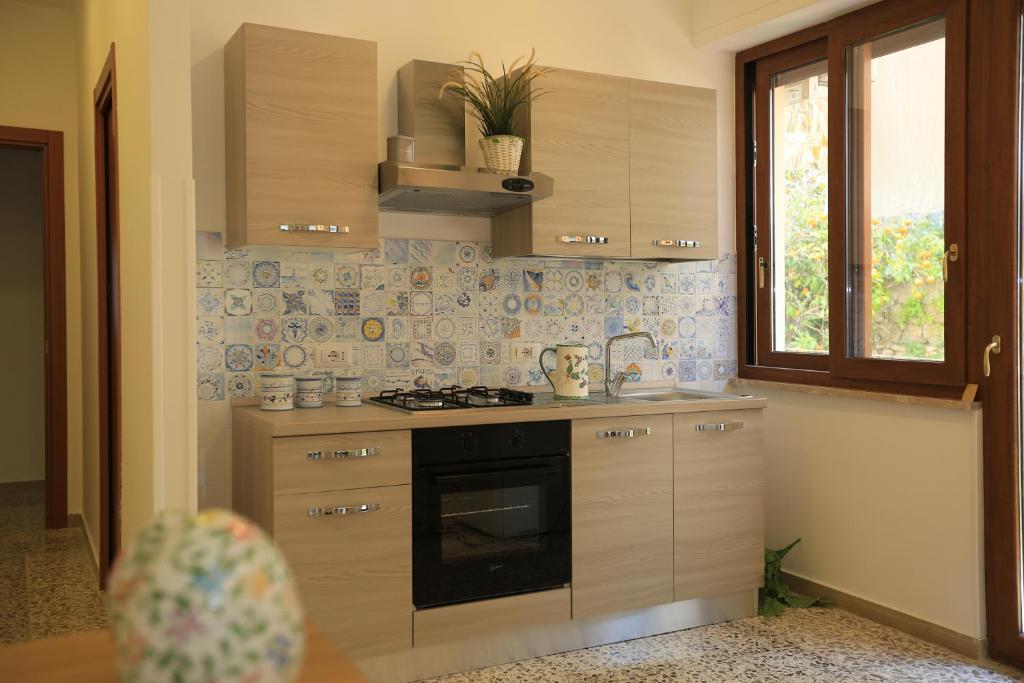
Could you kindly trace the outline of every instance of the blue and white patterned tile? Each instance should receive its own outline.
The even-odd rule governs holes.
[[[222,261],[204,260],[197,261],[196,274],[196,287],[213,287],[218,288],[223,286],[222,265]]]
[[[365,371],[379,373],[369,382],[442,383],[471,377],[505,385],[508,368],[521,373],[518,384],[543,383],[539,370],[509,363],[510,342],[550,345],[560,341],[581,340],[595,347],[594,361],[601,361],[605,337],[627,330],[650,331],[659,341],[659,352],[641,352],[630,364],[636,377],[719,384],[723,374],[735,373],[735,259],[729,254],[703,265],[545,259],[492,259],[490,245],[422,240],[382,240],[380,250],[363,254],[267,247],[225,253],[217,236],[197,236],[197,260],[216,262],[202,267],[207,278],[219,270],[222,286],[197,288],[197,343],[203,346],[247,346],[252,349],[252,368],[265,365],[259,349],[270,349],[270,365],[315,370],[315,344],[334,340],[354,342],[353,358]],[[202,372],[243,377],[259,370],[233,371],[197,345],[197,364]],[[221,379],[221,393],[238,393]],[[396,348],[408,353],[405,360],[395,357]],[[306,360],[295,360],[303,350]]]
[[[197,320],[197,339],[200,344],[223,344],[225,335],[224,332],[224,319],[220,316],[200,316]]]
[[[226,315],[231,316],[247,316],[251,314],[253,301],[251,291],[247,289],[229,289],[225,291],[224,306]]]
[[[208,401],[221,401],[225,399],[225,379],[223,373],[213,373],[201,372],[197,374],[197,395],[199,400]]]

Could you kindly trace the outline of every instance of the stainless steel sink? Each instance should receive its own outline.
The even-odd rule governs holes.
[[[748,397],[722,393],[667,388],[663,389],[647,389],[625,390],[620,393],[619,398],[626,400],[645,402],[673,402],[707,400],[741,400]]]

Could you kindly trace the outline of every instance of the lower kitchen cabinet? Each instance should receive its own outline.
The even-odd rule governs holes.
[[[675,414],[674,418],[675,600],[713,596],[761,586],[763,581],[764,523],[764,503],[763,410],[741,410]]]
[[[573,420],[572,429],[572,511],[573,535],[572,617],[576,620],[673,602],[673,426],[671,414],[634,417]]]
[[[306,494],[280,495],[274,498],[274,539],[280,546],[296,578],[307,614],[333,644],[350,657],[359,658],[412,648],[412,624],[411,485],[401,485]],[[368,504],[369,511],[346,514],[310,515],[313,508],[355,508]]]

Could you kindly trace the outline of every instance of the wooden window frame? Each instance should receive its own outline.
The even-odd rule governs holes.
[[[829,353],[782,352],[773,349],[772,317],[773,279],[769,268],[765,286],[760,286],[760,260],[773,263],[773,206],[771,201],[758,201],[754,200],[755,228],[756,232],[753,259],[755,283],[755,334],[757,358],[766,366],[821,371],[828,370]],[[755,64],[755,93],[759,92],[767,94],[766,100],[772,100],[772,78],[776,74],[828,59],[827,40],[817,40],[758,60]],[[772,111],[770,106],[758,106],[755,100],[754,113],[755,121],[754,130],[758,162],[754,166],[755,187],[771,188],[773,168],[773,140]]]
[[[967,258],[963,258],[966,246],[966,30],[967,0],[886,0],[833,20],[739,53],[736,60],[737,252],[739,335],[738,371],[739,377],[942,397],[961,397],[965,383]],[[946,243],[956,242],[960,246],[961,260],[952,270],[945,294],[945,358],[944,362],[856,357],[848,355],[846,193],[847,89],[846,48],[941,16],[946,17]],[[829,177],[827,202],[829,221],[829,326],[830,348],[828,354],[786,353],[771,351],[770,318],[770,287],[758,288],[758,258],[770,253],[770,202],[757,202],[756,188],[770,188],[770,145],[758,142],[758,164],[754,166],[754,137],[771,136],[764,128],[770,120],[766,107],[756,107],[757,91],[764,92],[771,74],[818,60],[827,56],[829,75]]]

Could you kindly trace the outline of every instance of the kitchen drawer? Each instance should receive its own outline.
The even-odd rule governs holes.
[[[763,411],[759,409],[678,414],[674,416],[675,600],[712,596],[761,586],[763,578],[764,520],[764,491]]]
[[[275,497],[274,540],[281,548],[296,578],[307,615],[333,644],[348,656],[359,658],[411,648],[413,631],[411,527],[411,486],[407,485]],[[356,508],[363,505],[371,506],[371,511],[311,516],[310,508]]]
[[[399,431],[355,433],[304,437],[275,437],[273,445],[274,495],[351,489],[406,484],[411,483],[411,431]]]

